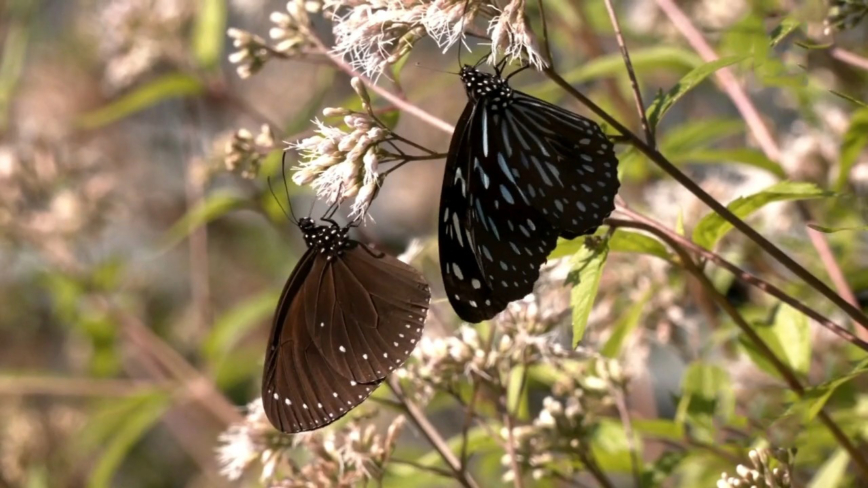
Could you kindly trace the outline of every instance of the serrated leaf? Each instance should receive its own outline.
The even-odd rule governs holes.
[[[655,99],[647,110],[649,124],[653,127],[657,127],[665,114],[678,100],[708,77],[721,69],[735,64],[748,58],[748,55],[737,55],[718,59],[714,61],[701,65],[688,73],[667,93],[660,97]]]
[[[813,199],[831,196],[832,192],[824,191],[812,183],[785,181],[772,186],[758,193],[744,197],[739,197],[726,207],[739,218],[744,219],[767,204],[774,202]],[[733,226],[717,214],[712,212],[702,218],[694,229],[693,239],[698,245],[711,249]]]
[[[769,44],[773,47],[776,46],[790,34],[801,27],[801,22],[791,17],[785,17],[782,21],[776,28],[771,31]]]
[[[601,240],[594,245],[589,247],[587,242],[574,256],[571,261],[573,267],[566,282],[574,284],[571,291],[572,319],[573,336],[572,343],[574,349],[584,335],[588,319],[598,291],[603,268],[608,254],[608,247],[605,240]]]
[[[227,10],[227,2],[223,0],[199,0],[197,12],[193,29],[192,42],[193,54],[199,66],[205,69],[212,69],[219,66],[222,58],[226,28]]]
[[[843,137],[841,148],[840,163],[840,168],[835,187],[836,191],[841,191],[847,183],[851,169],[868,143],[868,107],[854,112],[851,118],[849,126]]]
[[[161,249],[165,250],[174,246],[197,228],[228,213],[233,210],[250,206],[249,200],[227,191],[215,191],[207,196],[200,204],[183,215],[163,236]]]
[[[84,129],[92,129],[104,126],[133,114],[168,99],[186,97],[198,95],[204,91],[204,85],[198,80],[188,75],[175,73],[163,76],[148,83],[119,98],[105,106],[85,114],[78,118],[77,125]]]
[[[665,260],[671,260],[670,255],[667,249],[661,242],[654,238],[647,235],[636,232],[619,229],[610,239],[608,245],[610,251],[617,252],[623,252],[647,254],[661,258]]]
[[[677,163],[687,162],[692,163],[739,163],[751,166],[768,171],[782,179],[786,178],[786,173],[780,165],[767,157],[762,152],[747,148],[740,148],[736,149],[700,149],[675,155],[670,158],[672,162]]]
[[[652,293],[646,293],[640,300],[632,304],[622,315],[617,321],[612,329],[612,333],[600,351],[601,355],[611,358],[618,358],[626,339],[638,326],[641,322],[645,306],[650,298]]]
[[[836,233],[840,232],[859,231],[868,231],[868,226],[861,226],[839,227],[836,228],[817,225],[818,224],[809,223],[807,226],[817,231],[828,234]]]

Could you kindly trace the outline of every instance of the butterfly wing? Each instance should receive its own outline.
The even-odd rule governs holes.
[[[312,266],[311,275],[317,279],[317,285],[304,286],[305,303],[314,305],[306,309],[308,332],[331,369],[348,379],[358,383],[369,383],[381,380],[406,361],[420,339],[430,300],[430,290],[424,279],[417,270],[389,255],[374,252],[359,242],[332,261],[320,260]]]
[[[471,103],[467,105],[454,132],[447,159],[441,198],[439,226],[439,247],[441,271],[448,298],[459,317],[470,322],[477,322],[491,318],[504,309],[509,302],[523,297],[532,292],[539,268],[556,244],[557,234],[540,213],[533,208],[521,189],[489,131],[494,127],[493,117],[497,117],[482,103]]]
[[[521,181],[526,195],[532,203],[560,233],[563,237],[570,238],[592,233],[614,209],[614,198],[620,186],[617,175],[617,161],[612,144],[595,122],[529,95],[515,91],[512,104],[507,106],[492,135],[492,143],[499,143],[508,165],[517,172],[516,179]]]
[[[312,282],[311,273],[315,268],[321,268],[326,259],[320,254],[308,250],[294,269],[282,292],[272,326],[265,362],[262,385],[262,398],[264,410],[269,421],[278,429],[286,433],[296,433],[314,429],[330,424],[347,413],[362,402],[377,387],[381,380],[365,383],[355,382],[337,372],[326,360],[309,333],[307,325],[307,309],[314,305],[305,300],[303,290]]]

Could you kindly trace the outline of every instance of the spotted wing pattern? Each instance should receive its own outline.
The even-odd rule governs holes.
[[[346,251],[329,259],[328,254],[311,247],[301,259],[284,287],[273,322],[265,363],[262,386],[262,398],[266,416],[275,427],[286,433],[296,433],[319,428],[334,422],[364,401],[389,373],[406,361],[421,336],[430,297],[429,289],[421,275],[411,267],[388,255],[379,254],[356,242]]]

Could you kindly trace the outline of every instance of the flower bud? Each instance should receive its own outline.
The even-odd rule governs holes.
[[[361,79],[357,77],[352,77],[351,84],[353,88],[362,100],[364,102],[370,105],[371,102],[365,86]]]

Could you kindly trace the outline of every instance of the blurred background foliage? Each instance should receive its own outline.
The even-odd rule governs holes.
[[[238,407],[258,396],[264,344],[279,290],[304,246],[268,191],[266,177],[280,181],[281,142],[307,137],[323,106],[359,107],[346,74],[323,59],[273,61],[249,79],[239,79],[228,59],[230,25],[265,36],[271,12],[285,10],[285,2],[265,0],[0,0],[0,424],[0,484],[10,486],[220,486],[226,484],[214,455],[218,434],[242,417]],[[662,153],[824,281],[829,276],[792,201],[808,204],[862,310],[868,303],[868,205],[868,65],[868,34],[856,1],[830,8],[820,2],[691,0],[680,4],[722,59],[704,64],[652,0],[629,0],[616,5]],[[823,405],[866,456],[868,405],[865,352],[826,332],[802,313],[744,285],[719,267],[704,268],[715,288],[746,317],[782,360],[810,387],[808,397],[796,397],[726,315],[720,313],[693,278],[669,264],[679,259],[656,238],[620,229],[608,240],[608,260],[587,256],[579,241],[562,244],[555,253],[590,270],[573,292],[574,341],[620,363],[630,379],[626,402],[643,446],[645,486],[713,486],[755,447],[797,447],[797,487],[858,486],[858,470],[814,416]],[[620,148],[623,199],[636,209],[767,280],[838,323],[850,325],[846,317],[737,233],[634,149]],[[563,77],[619,119],[639,130],[626,72],[602,1],[545,0],[554,54]],[[375,223],[360,229],[364,239],[397,253],[417,236],[426,244],[419,261],[439,300],[438,321],[427,333],[447,336],[458,324],[442,297],[433,235],[443,161],[414,161],[390,177],[372,208]],[[424,39],[393,73],[405,98],[443,120],[455,121],[466,99],[454,74],[457,59]],[[777,158],[764,153],[712,75],[725,65],[734,70],[780,145]],[[591,439],[600,466],[621,486],[631,486],[628,443],[617,414],[601,421]],[[484,431],[473,431],[474,473],[483,486],[505,485],[499,451]],[[401,134],[425,146],[445,152],[449,135],[396,112],[391,120]],[[529,71],[512,81],[524,91],[583,113],[553,82]],[[425,410],[457,450],[462,414],[437,397]],[[440,486],[444,479],[403,467],[385,477],[387,486]],[[551,383],[544,371],[532,376],[522,418],[534,418]],[[401,454],[426,466],[438,462],[421,437],[408,427]],[[296,211],[308,212],[312,195],[289,182]],[[533,24],[540,27],[538,6],[527,3]],[[549,478],[532,486],[569,486]],[[326,38],[330,28],[321,19],[314,23]]]

